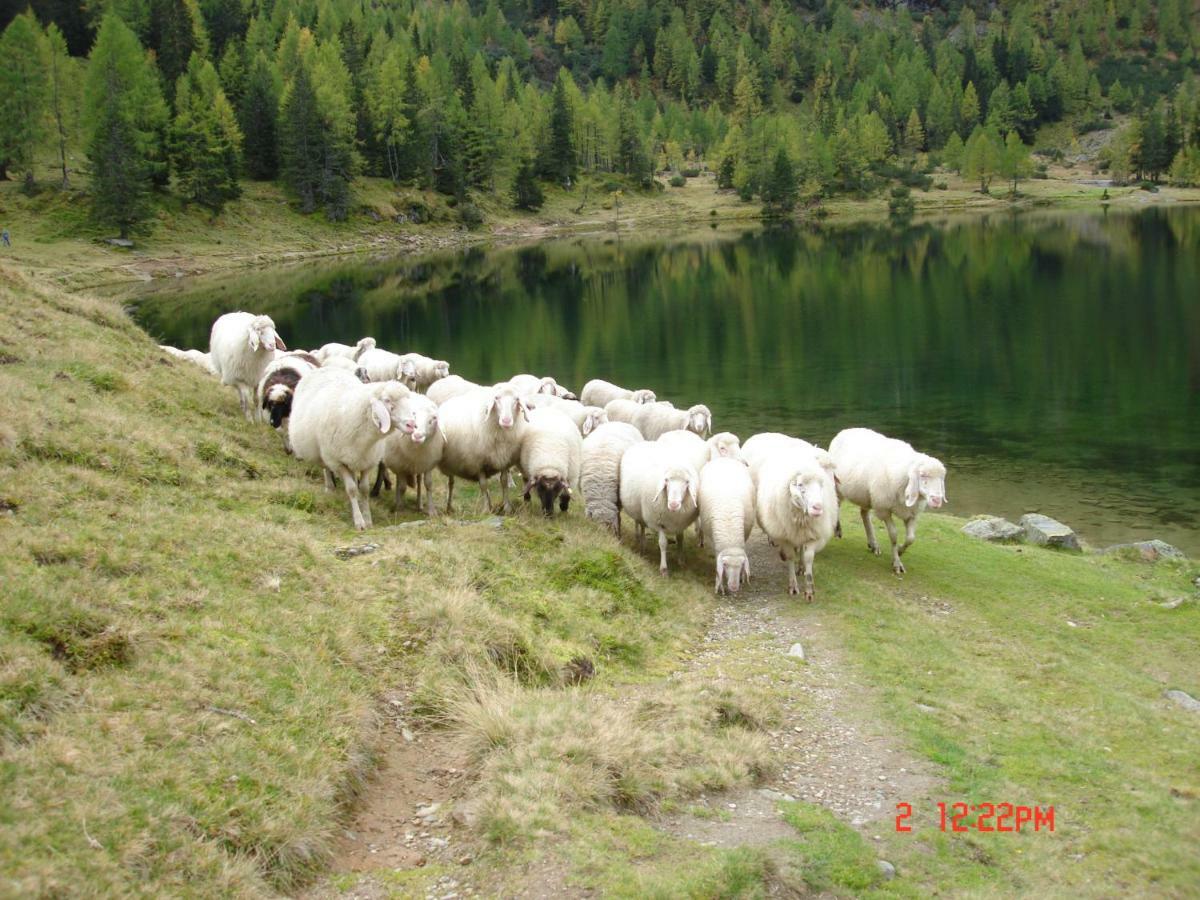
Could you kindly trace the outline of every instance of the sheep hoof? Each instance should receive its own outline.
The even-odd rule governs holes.
[[[805,601],[810,603],[814,601],[814,592],[812,588],[806,588],[804,593],[804,597]]]
[[[893,566],[893,570],[896,575],[903,575],[906,571],[905,567],[902,562],[897,560]]]
[[[836,538],[841,539],[843,535],[842,536],[842,531],[841,527],[840,522],[836,525],[834,534]]]
[[[660,576],[664,577],[668,577],[668,570],[666,566],[660,568]]]
[[[876,545],[868,544],[868,550],[873,554],[877,556],[881,555],[881,549]]]

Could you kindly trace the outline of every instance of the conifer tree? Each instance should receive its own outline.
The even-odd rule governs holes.
[[[108,13],[102,20],[90,58],[84,95],[88,155],[91,165],[91,189],[94,214],[98,220],[118,227],[121,237],[128,237],[129,232],[150,214],[149,194],[156,176],[166,168],[161,156],[167,113],[156,72],[134,34],[115,13]]]
[[[246,79],[244,92],[238,111],[240,129],[243,136],[242,153],[243,164],[247,176],[256,180],[272,180],[279,174],[279,89],[272,65],[263,52],[259,52],[250,66]]]
[[[175,116],[171,131],[171,156],[180,192],[189,200],[219,213],[226,202],[240,195],[238,179],[242,138],[233,109],[223,92],[217,72],[210,62],[194,54],[187,70],[177,80]]]
[[[34,164],[36,151],[44,136],[51,86],[47,77],[48,51],[41,27],[30,11],[15,17],[0,36],[0,158],[6,165],[24,170],[26,190],[32,190],[34,183]]]
[[[568,184],[577,174],[577,164],[573,133],[573,116],[566,88],[566,79],[570,77],[565,70],[560,70],[552,95],[548,139],[545,149],[542,167],[543,175],[561,185]]]
[[[79,82],[77,65],[69,55],[66,39],[56,24],[52,23],[46,28],[46,44],[48,67],[50,117],[61,170],[61,185],[65,190],[69,185],[67,158],[67,148],[74,136],[78,125]]]
[[[280,175],[299,200],[302,213],[311,213],[316,209],[321,186],[324,151],[322,132],[323,123],[308,66],[301,61],[283,99],[280,121]]]
[[[536,169],[533,159],[528,157],[523,159],[518,166],[512,188],[512,201],[515,208],[530,211],[535,211],[541,207],[544,201],[543,191],[536,176]]]
[[[785,149],[781,147],[777,152],[773,165],[768,176],[764,181],[761,197],[762,201],[772,212],[781,213],[789,212],[794,208],[798,194],[798,184],[793,164]]]
[[[173,89],[179,76],[186,70],[193,53],[207,55],[208,49],[202,18],[196,0],[148,0],[147,44],[155,50],[157,63],[165,88],[169,92]]]

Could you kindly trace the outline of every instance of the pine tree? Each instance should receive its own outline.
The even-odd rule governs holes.
[[[175,104],[176,112],[171,131],[171,154],[179,189],[186,199],[219,213],[227,201],[240,195],[238,179],[242,138],[234,112],[223,91],[217,72],[211,63],[194,54],[186,72],[178,78]]]
[[[914,107],[910,113],[904,129],[904,147],[909,153],[914,154],[924,149],[926,137],[917,109]]]
[[[84,96],[84,108],[86,112],[87,150],[92,169],[91,188],[94,214],[98,220],[118,227],[123,238],[150,213],[149,196],[156,173],[162,165],[160,154],[167,114],[157,75],[134,34],[115,13],[108,13],[103,19],[90,57]]]
[[[978,96],[973,82],[969,82],[964,90],[959,112],[960,133],[970,134],[979,122],[980,114],[980,108]]]
[[[773,165],[768,176],[764,181],[761,197],[762,201],[772,212],[781,213],[789,212],[794,208],[798,194],[798,186],[795,171],[791,160],[784,148],[780,148],[777,152]]]
[[[1029,148],[1025,145],[1016,131],[1010,131],[1007,135],[1001,160],[1000,173],[1003,177],[1011,181],[1012,187],[1012,194],[1016,196],[1019,179],[1027,177],[1031,169]]]
[[[632,176],[642,183],[648,182],[651,175],[651,162],[645,151],[637,121],[635,109],[626,89],[620,88],[618,94],[616,163],[619,171]]]
[[[259,51],[251,65],[246,78],[244,94],[238,110],[238,120],[243,137],[242,152],[243,165],[247,176],[256,180],[272,180],[279,174],[278,120],[279,116],[279,90],[272,64],[263,53]]]
[[[963,165],[963,160],[965,149],[963,141],[957,132],[953,132],[942,150],[941,159],[943,165],[952,171],[961,172]]]
[[[542,168],[543,175],[561,185],[569,184],[574,178],[577,172],[576,152],[573,142],[573,116],[567,92],[566,80],[569,76],[565,70],[561,70],[556,81],[551,101],[548,142],[545,147]]]
[[[45,126],[50,94],[50,84],[47,78],[48,52],[41,28],[33,14],[28,12],[15,17],[0,36],[0,148],[0,161],[24,169],[26,190],[32,190],[34,183],[34,159],[36,151],[45,134]]]
[[[207,55],[208,49],[202,18],[196,0],[148,0],[147,43],[155,50],[157,62],[164,84],[168,91],[174,87],[178,78],[186,69],[193,53]]]
[[[980,181],[980,193],[988,194],[990,181],[999,173],[1003,162],[1003,147],[997,134],[991,127],[977,126],[964,146],[962,172],[964,178]]]
[[[321,187],[324,151],[322,130],[324,126],[308,66],[301,62],[284,97],[280,119],[280,175],[299,200],[302,213],[312,213],[316,208]]]
[[[730,154],[723,157],[719,166],[717,174],[717,183],[718,189],[728,190],[733,188],[734,184],[734,178],[736,165],[734,157]]]
[[[931,148],[943,146],[955,129],[955,119],[953,107],[950,97],[938,80],[932,89],[926,109],[926,138]]]
[[[527,157],[520,162],[515,175],[512,188],[512,202],[515,208],[530,211],[535,211],[541,207],[544,201],[543,191],[537,179],[534,159]]]

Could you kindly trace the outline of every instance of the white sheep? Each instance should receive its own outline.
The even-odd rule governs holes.
[[[355,527],[361,531],[372,524],[366,478],[377,470],[383,454],[383,438],[401,422],[403,401],[412,393],[398,381],[364,384],[347,371],[336,369],[319,369],[300,380],[294,394],[289,425],[289,438],[297,458],[321,464],[325,469],[326,489],[333,489],[333,475],[340,477],[350,502]]]
[[[740,457],[749,468],[756,483],[759,470],[767,458],[781,452],[790,452],[802,455],[811,455],[832,474],[836,474],[832,457],[824,450],[802,439],[775,432],[765,432],[751,436],[739,450]]]
[[[622,422],[633,424],[635,416],[642,405],[627,398],[615,398],[606,403],[603,407],[609,422]]]
[[[716,571],[715,590],[719,595],[727,587],[729,593],[735,594],[739,591],[742,576],[749,580],[750,572],[745,543],[749,537],[755,521],[755,493],[753,481],[746,465],[740,460],[727,457],[718,457],[710,461],[700,473],[699,499],[701,531],[715,555]]]
[[[850,428],[839,432],[830,445],[830,453],[837,466],[839,496],[859,506],[870,552],[877,555],[881,553],[870,517],[871,511],[883,521],[891,541],[893,570],[897,575],[906,572],[900,556],[915,542],[917,517],[927,504],[935,510],[947,502],[945,486],[946,468],[938,459],[916,451],[908,442],[890,438],[866,428]],[[903,544],[899,543],[893,515],[905,524],[906,533]]]
[[[291,411],[296,387],[302,378],[320,368],[313,356],[305,353],[294,353],[284,355],[268,364],[260,381],[256,387],[256,405],[266,413],[272,427],[281,434],[285,452],[292,453],[287,424]]]
[[[654,392],[648,389],[630,390],[600,379],[592,379],[586,383],[578,398],[586,405],[606,407],[609,402],[615,399],[628,399],[640,404],[655,402],[657,398]]]
[[[573,421],[583,437],[587,436],[597,427],[608,422],[608,416],[604,409],[586,406],[577,400],[564,399],[554,395],[541,394],[525,398],[532,408],[550,408],[561,412]]]
[[[757,479],[755,507],[758,523],[773,544],[780,548],[781,557],[788,563],[789,573],[788,591],[790,595],[800,593],[796,571],[798,555],[802,560],[805,582],[804,597],[810,601],[814,598],[813,560],[833,535],[837,522],[838,500],[833,476],[828,469],[819,463],[815,455],[785,450],[768,454],[761,465]]]
[[[454,397],[470,393],[477,390],[483,390],[484,386],[463,378],[458,375],[449,375],[434,382],[427,390],[426,394],[439,405]]]
[[[710,449],[710,461],[719,458],[729,458],[741,460],[740,441],[737,435],[730,432],[721,432],[708,438],[707,443]]]
[[[356,362],[366,370],[369,378],[373,382],[395,380],[410,386],[415,376],[415,366],[401,355],[376,347],[362,351]]]
[[[448,363],[443,360],[436,360],[418,353],[408,353],[401,355],[401,374],[405,376],[401,379],[411,389],[424,393],[436,382],[449,376],[450,372]]]
[[[708,407],[703,405],[695,405],[685,411],[676,409],[669,403],[655,402],[640,405],[634,414],[632,422],[647,440],[655,440],[663,434],[669,431],[684,429],[691,431],[703,438],[708,435],[712,424],[712,414]]]
[[[182,350],[168,345],[159,345],[160,349],[176,358],[188,361],[200,367],[210,374],[218,374],[212,360],[211,353],[193,349]]]
[[[660,574],[667,575],[667,557],[668,533],[675,535],[682,561],[684,548],[683,532],[698,518],[698,474],[687,463],[676,459],[670,451],[651,440],[630,445],[622,457],[619,470],[620,484],[619,496],[622,510],[636,522],[640,548],[644,549],[646,528],[657,530],[660,553]]]
[[[273,360],[276,349],[286,350],[286,346],[277,333],[272,319],[268,316],[257,316],[243,311],[223,314],[215,321],[210,334],[210,351],[214,367],[223,384],[232,386],[237,390],[241,407],[248,421],[255,421],[260,417],[253,401],[254,392],[267,365]]]
[[[518,374],[507,380],[517,392],[523,396],[542,394],[557,396],[558,385],[555,379],[549,376],[541,377],[529,374]]]
[[[586,516],[610,527],[616,534],[620,535],[620,517],[619,474],[621,458],[630,445],[644,441],[640,432],[629,423],[610,422],[598,426],[584,439],[580,483],[584,498]]]
[[[530,413],[522,397],[508,383],[500,383],[491,387],[453,397],[439,405],[439,420],[446,439],[446,446],[439,464],[440,471],[448,477],[447,513],[452,512],[452,499],[455,477],[476,479],[489,509],[492,504],[486,481],[493,475],[501,474],[502,503],[505,510],[509,510],[507,470],[518,462],[521,438]]]
[[[417,492],[417,508],[421,507],[422,481],[424,486],[428,516],[435,516],[432,486],[432,473],[440,461],[445,449],[445,438],[439,426],[437,405],[426,396],[413,393],[407,397],[402,405],[399,423],[384,439],[382,464],[396,475],[394,509],[399,511],[402,507],[408,477],[414,479]]]
[[[706,441],[694,432],[680,429],[663,433],[656,441],[689,463],[700,475],[707,464],[712,460],[732,455],[736,458],[739,442],[735,435],[725,432],[715,436]],[[705,546],[705,536],[699,522],[697,530],[700,546]]]
[[[558,501],[560,511],[567,512],[574,490],[579,488],[582,459],[582,438],[575,423],[558,409],[551,407],[531,410],[521,438],[520,453],[520,468],[524,479],[523,496],[527,502],[532,491],[536,489],[545,516],[552,516],[554,503]]]
[[[312,354],[324,365],[331,357],[339,357],[355,362],[365,351],[376,348],[376,340],[372,337],[364,337],[353,346],[335,342],[327,343]]]
[[[322,368],[329,369],[339,369],[350,372],[352,374],[364,383],[371,381],[366,370],[356,362],[344,356],[333,355],[326,358],[321,365]]]

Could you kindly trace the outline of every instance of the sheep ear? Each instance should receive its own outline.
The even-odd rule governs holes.
[[[522,413],[524,420],[528,423],[529,417],[529,408],[522,397],[517,399],[518,406]]]
[[[583,436],[589,435],[595,427],[594,416],[588,415],[585,419],[581,431]]]
[[[279,335],[278,332],[275,332],[275,341],[277,348],[284,351],[288,351],[288,348],[283,340]]]
[[[915,507],[919,498],[919,467],[914,465],[909,472],[908,481],[905,490],[904,502],[907,507]]]
[[[379,399],[371,399],[371,415],[374,422],[382,434],[387,434],[391,427],[391,416],[386,406]]]
[[[492,399],[490,401],[485,407],[483,411],[482,417],[485,421],[489,417],[491,413],[495,408],[499,399],[493,395]]]
[[[750,570],[749,557],[744,555],[742,565],[742,569],[743,575],[746,581],[749,582],[750,576]]]
[[[688,493],[693,503],[698,505],[697,490],[696,484],[693,480],[689,480],[688,485]]]
[[[254,352],[258,350],[260,345],[260,339],[257,331],[251,330],[249,333],[248,341],[251,351]]]
[[[718,555],[716,559],[716,572],[718,581],[723,578],[725,567],[725,562],[722,555]]]
[[[666,490],[668,482],[666,478],[665,478],[660,482],[660,486],[653,499],[656,501],[663,493]]]

